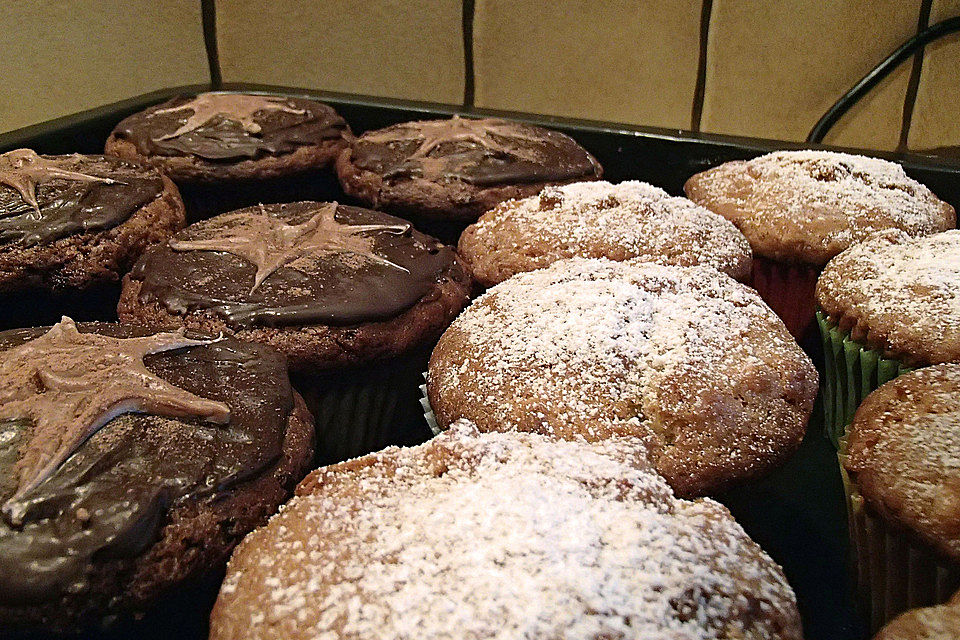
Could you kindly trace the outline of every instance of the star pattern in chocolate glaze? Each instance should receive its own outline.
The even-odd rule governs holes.
[[[17,488],[12,497],[3,504],[2,511],[12,525],[22,524],[26,508],[20,499],[50,476],[91,436],[116,416],[125,413],[140,412],[171,417],[203,417],[212,422],[226,423],[231,413],[227,404],[203,398],[173,385],[150,372],[143,364],[144,355],[192,346],[211,344],[214,340],[186,339],[183,330],[134,338],[116,338],[95,333],[80,333],[72,319],[65,317],[42,336],[0,353],[0,420],[29,419],[34,424],[16,462]]]
[[[36,188],[38,184],[54,179],[70,180],[91,183],[118,184],[117,180],[89,175],[64,169],[59,166],[61,160],[44,158],[29,149],[17,149],[0,155],[0,183],[16,190],[24,201],[39,215],[40,210],[36,195]]]
[[[264,212],[260,215],[245,214],[229,214],[222,219],[229,227],[214,238],[194,240],[171,240],[168,246],[177,251],[223,251],[237,256],[257,266],[250,294],[254,292],[267,277],[281,267],[306,256],[321,258],[330,255],[352,254],[368,261],[404,271],[409,271],[375,253],[373,237],[367,234],[378,232],[405,234],[412,228],[409,224],[397,225],[351,225],[336,221],[337,203],[326,203],[320,207],[312,217],[301,224],[290,225]]]
[[[156,110],[153,114],[167,114],[189,109],[193,112],[176,131],[154,139],[158,141],[174,138],[195,130],[203,126],[219,115],[239,123],[246,132],[255,135],[261,131],[261,126],[255,122],[254,117],[257,113],[276,111],[298,115],[306,114],[306,110],[293,108],[282,97],[209,92],[200,94],[188,102],[177,106]]]
[[[411,155],[410,159],[424,160],[430,157],[430,153],[445,143],[470,143],[481,149],[492,153],[508,155],[532,161],[538,160],[534,152],[517,145],[505,144],[497,139],[520,140],[540,145],[544,143],[543,137],[525,135],[517,129],[516,124],[496,119],[467,119],[454,115],[451,119],[408,123],[408,128],[413,135],[407,140],[417,140],[419,144]],[[383,143],[395,140],[395,132],[386,131],[369,134],[363,137],[370,142]]]

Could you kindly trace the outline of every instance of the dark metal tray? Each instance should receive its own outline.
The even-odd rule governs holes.
[[[857,614],[851,591],[845,511],[835,451],[823,436],[819,400],[799,454],[771,476],[718,497],[734,514],[750,535],[782,566],[796,592],[808,640],[859,640],[867,636],[862,618]],[[772,150],[810,146],[774,141],[688,133],[679,131],[430,104],[269,86],[232,84],[222,89],[282,93],[323,100],[337,109],[357,133],[409,120],[451,115],[455,113],[502,116],[554,128],[571,135],[599,159],[610,182],[639,178],[679,195],[688,176],[728,160],[749,158]],[[175,95],[211,90],[206,84],[162,90],[0,135],[0,152],[27,146],[41,153],[100,153],[111,129],[124,117]],[[912,177],[929,186],[937,195],[960,210],[960,161],[913,154],[871,153],[901,163]],[[204,615],[196,613],[198,603],[194,600],[185,609],[165,608],[163,615],[152,615],[133,632],[140,637],[206,637]],[[804,345],[816,361],[820,358],[816,340]],[[334,186],[329,199],[347,199]]]

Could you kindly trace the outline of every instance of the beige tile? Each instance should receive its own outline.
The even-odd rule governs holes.
[[[241,81],[459,104],[463,101],[464,69],[462,35],[462,3],[458,0],[326,0],[271,2],[259,0],[217,0],[217,25],[221,66],[225,82]]]
[[[605,0],[601,2],[593,0],[477,0],[474,31],[476,105],[484,107],[689,129],[699,54],[700,0]]]
[[[794,0],[768,0],[764,2],[744,2],[740,0],[714,0],[710,30],[702,127],[703,131],[791,140],[803,140],[822,114],[849,88],[895,48],[916,32],[920,0],[831,0],[827,2],[798,2]],[[825,141],[835,144],[878,149],[894,149],[898,143],[910,64],[906,64],[880,85],[838,123]]]
[[[926,47],[908,141],[909,149],[924,150],[947,146],[960,146],[960,34],[953,34],[931,44]],[[960,0],[934,0],[931,9],[931,24],[956,16],[960,16]]]
[[[0,92],[0,131],[5,131],[72,113],[165,87],[208,82],[209,76],[203,40],[199,1],[195,0],[36,0],[24,1],[8,0],[0,3],[0,50],[3,54],[0,66],[3,88]]]

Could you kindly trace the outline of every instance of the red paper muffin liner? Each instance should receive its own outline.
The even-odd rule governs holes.
[[[809,328],[814,320],[816,308],[815,289],[821,268],[817,266],[785,263],[755,255],[753,262],[752,278],[753,286],[768,305],[782,320],[795,339],[800,340]]]

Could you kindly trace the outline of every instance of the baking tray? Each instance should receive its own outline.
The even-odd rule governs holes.
[[[762,480],[717,497],[726,504],[749,534],[782,566],[796,593],[808,640],[859,640],[867,636],[865,624],[855,607],[851,587],[844,501],[835,452],[823,435],[819,400],[801,450],[781,469]],[[810,145],[686,132],[682,131],[396,100],[265,85],[226,84],[223,90],[272,92],[322,100],[337,109],[357,133],[403,121],[460,114],[500,116],[558,129],[574,137],[602,163],[607,179],[614,182],[630,179],[644,180],[679,196],[687,177],[728,160],[745,159],[777,149],[810,147]],[[100,153],[110,131],[122,118],[178,94],[189,94],[212,89],[207,85],[192,85],[161,90],[0,135],[0,152],[26,146],[42,153]],[[930,187],[941,198],[960,210],[960,160],[914,154],[869,152],[901,163],[911,176]],[[206,638],[203,600],[191,599],[190,603],[174,602],[130,631],[140,637]],[[333,185],[328,198],[343,201],[350,200]],[[816,361],[819,357],[816,340],[804,345]],[[814,148],[855,151],[820,145]]]

